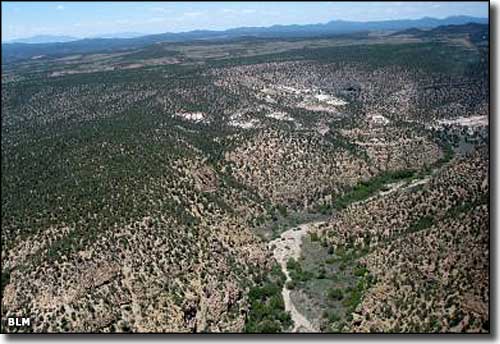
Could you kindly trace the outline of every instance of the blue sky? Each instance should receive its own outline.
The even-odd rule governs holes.
[[[336,19],[364,21],[377,20],[416,18],[427,16],[439,18],[455,15],[466,15],[488,17],[488,3],[466,2],[200,2],[196,3],[190,2],[7,2],[2,1],[2,41],[39,35],[66,35],[80,37],[90,37],[95,35],[125,32],[153,33],[186,31],[198,29],[209,29],[218,30],[243,26],[268,26],[276,24],[297,24],[320,23]]]

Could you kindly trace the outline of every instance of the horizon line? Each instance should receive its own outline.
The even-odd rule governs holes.
[[[77,36],[54,33],[55,34],[42,34],[16,38],[5,40],[1,39],[1,44],[40,44],[63,43],[67,43],[81,40],[92,39],[131,39],[122,37],[110,38],[104,36],[118,35],[128,33],[133,33],[138,35],[130,38],[137,38],[156,35],[167,34],[177,34],[190,33],[198,31],[223,32],[236,29],[255,28],[269,28],[276,27],[297,26],[320,25],[325,25],[332,22],[370,23],[387,22],[399,21],[401,20],[416,21],[424,19],[434,19],[441,20],[459,17],[466,17],[478,19],[489,19],[489,16],[484,17],[461,14],[462,15],[456,15],[441,17],[437,17],[425,16],[417,18],[403,18],[383,20],[368,20],[364,21],[337,19],[333,19],[328,21],[303,24],[278,24],[259,26],[237,26],[224,29],[203,29],[203,28],[184,31],[165,31],[153,33],[148,33],[128,31],[115,32],[111,33],[110,32],[89,36]],[[74,38],[74,40],[63,42],[31,43],[15,42],[15,41],[35,38],[40,36],[55,37],[65,37]]]

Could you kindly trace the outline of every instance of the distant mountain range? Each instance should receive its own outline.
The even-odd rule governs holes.
[[[221,39],[231,39],[243,37],[272,38],[299,38],[353,33],[371,31],[395,31],[413,28],[418,29],[431,29],[439,26],[454,25],[461,25],[471,23],[488,24],[488,18],[482,18],[466,16],[454,16],[442,19],[426,17],[419,19],[360,22],[339,20],[335,20],[322,24],[296,25],[276,25],[268,27],[245,27],[230,29],[222,31],[199,30],[177,33],[166,33],[142,36],[132,36],[136,33],[128,33],[129,37],[120,37],[116,34],[107,36],[110,38],[91,38],[60,42],[52,42],[31,44],[36,42],[28,42],[2,43],[2,63],[6,63],[42,55],[53,56],[60,56],[68,54],[102,52],[138,48],[148,45],[161,42],[180,42],[198,40]]]
[[[225,31],[225,33],[232,34],[254,35],[265,36],[273,36],[277,33],[291,33],[299,35],[320,34],[338,34],[379,30],[383,31],[396,30],[401,30],[411,28],[432,28],[440,26],[453,25],[460,25],[470,23],[488,24],[488,18],[482,18],[466,16],[453,16],[441,19],[426,17],[419,19],[414,19],[379,21],[358,22],[354,21],[334,20],[324,24],[294,25],[277,25],[259,28],[255,27],[230,29]]]
[[[121,32],[119,33],[115,33],[103,34],[97,35],[91,38],[115,39],[126,38],[134,38],[144,36],[146,35],[144,33],[132,32]]]
[[[31,37],[16,39],[5,42],[8,43],[22,43],[29,44],[50,43],[58,43],[74,41],[79,40],[80,38],[68,36],[46,35],[37,35]]]
[[[483,41],[488,41],[489,35],[488,26],[483,24],[473,23],[467,23],[469,24],[458,25],[454,25],[440,26],[435,28],[429,29],[421,29],[413,28],[399,31],[391,35],[394,36],[399,36],[404,35],[422,38],[428,38],[432,37],[441,36],[460,35],[467,34],[469,38],[472,42],[477,43]]]
[[[30,37],[10,40],[3,43],[7,44],[16,43],[35,44],[48,43],[62,43],[80,40],[83,38],[69,36],[49,35],[37,35]],[[146,35],[144,33],[132,32],[123,32],[119,33],[113,33],[96,35],[89,38],[96,39],[108,39],[131,38],[139,37]]]

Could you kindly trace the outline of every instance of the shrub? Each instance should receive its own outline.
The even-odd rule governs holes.
[[[287,262],[287,269],[289,270],[293,270],[300,271],[301,269],[300,263],[299,263],[293,258],[289,258],[289,260]]]
[[[282,297],[281,292],[284,283],[285,277],[279,266],[275,265],[270,273],[264,276],[259,284],[251,288],[248,294],[250,307],[246,320],[245,327],[245,332],[256,333],[271,333],[280,332],[284,329],[289,327],[291,323],[291,319],[289,315],[285,310],[284,301]]]
[[[331,299],[339,301],[343,299],[343,293],[342,289],[336,288],[332,288],[328,290],[328,297]]]
[[[434,224],[434,218],[430,216],[423,216],[411,224],[409,228],[409,232],[414,232],[426,229],[430,227]]]
[[[280,332],[281,328],[279,322],[271,320],[266,319],[259,323],[257,327],[257,333],[275,333]]]
[[[326,277],[326,270],[323,268],[321,268],[318,273],[317,278],[320,279],[325,279]]]
[[[315,232],[311,232],[310,235],[310,239],[313,243],[314,242],[319,240],[318,234]]]
[[[356,276],[361,277],[365,275],[368,271],[366,267],[358,265],[353,268],[353,274]]]
[[[1,275],[1,288],[2,294],[6,285],[9,283],[10,279],[10,272],[8,271],[3,271]]]
[[[328,319],[330,323],[336,322],[340,320],[340,316],[333,312],[332,312],[328,315]]]

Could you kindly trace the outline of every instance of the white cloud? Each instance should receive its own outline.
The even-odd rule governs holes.
[[[65,7],[63,5],[59,5],[55,8],[58,10],[64,10]]]
[[[196,17],[200,16],[204,14],[203,12],[186,12],[182,15],[189,17]]]
[[[223,14],[224,13],[231,14],[252,14],[258,12],[254,9],[245,9],[241,10],[231,9],[224,8],[226,9],[222,9]]]
[[[147,20],[149,21],[146,21],[150,23],[154,23],[163,22],[167,20],[168,19],[161,17],[153,17]]]
[[[150,8],[151,11],[159,13],[171,13],[172,11],[168,9],[161,7],[154,7]]]

